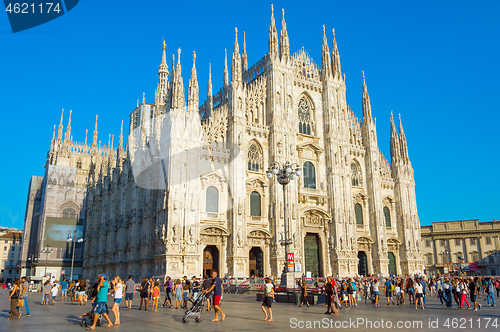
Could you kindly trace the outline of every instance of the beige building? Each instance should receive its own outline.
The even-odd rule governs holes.
[[[465,220],[463,221],[433,222],[432,226],[422,226],[421,231],[426,270],[427,274],[438,274],[449,273],[473,275],[500,275],[500,221],[494,220],[491,222],[480,222],[477,220]],[[474,270],[477,264],[477,271]]]
[[[23,235],[23,231],[9,231],[1,233],[0,237],[0,281],[7,282],[12,282],[16,278],[20,277],[19,274],[19,270],[21,255],[21,246]]]

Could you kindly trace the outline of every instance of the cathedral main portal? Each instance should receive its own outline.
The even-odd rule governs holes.
[[[211,270],[216,270],[219,274],[219,251],[216,246],[212,245],[209,245],[205,247],[203,254],[203,272],[204,276],[206,276],[210,277],[211,275]]]
[[[315,278],[321,276],[321,272],[320,249],[320,240],[318,234],[307,233],[304,239],[304,246],[305,268],[305,272],[310,271]]]

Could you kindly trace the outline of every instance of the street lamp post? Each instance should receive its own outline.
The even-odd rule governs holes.
[[[45,271],[44,275],[46,278],[47,274],[47,268],[48,254],[53,252],[53,250],[54,249],[50,248],[50,245],[46,245],[48,246],[42,250],[41,253],[45,253],[46,254],[45,265]]]
[[[32,271],[33,265],[34,264],[38,263],[38,259],[36,255],[34,253],[27,258],[27,262],[29,266],[29,273],[30,277],[32,275]]]
[[[77,241],[76,238],[78,233],[76,229],[75,228],[72,232],[71,230],[69,237],[68,236],[67,242],[71,242],[73,243],[72,254],[71,270],[70,277],[70,281],[73,280],[73,270],[74,264],[75,248],[76,242],[80,243],[83,242],[83,237],[81,233],[80,232],[80,236]]]
[[[289,236],[288,231],[287,212],[286,203],[286,185],[296,178],[301,176],[300,166],[298,164],[287,161],[283,164],[275,162],[270,165],[267,171],[266,177],[270,180],[273,176],[276,176],[278,183],[282,185],[283,189],[283,197],[284,219],[284,238],[279,242],[285,246],[285,260],[283,272],[281,280],[281,287],[287,288],[294,288],[295,286],[294,278],[289,278],[292,280],[288,280],[288,275],[287,264],[289,249],[289,245],[292,244],[292,240]],[[289,275],[293,277],[293,273]]]
[[[450,264],[451,259],[452,261],[451,257],[453,257],[450,255],[454,253],[448,248],[448,249],[449,250],[443,251],[439,254],[444,255],[446,255],[448,263],[447,261],[446,265],[447,263],[449,268]],[[453,269],[453,266],[451,262],[451,266]],[[450,271],[447,272],[450,273]]]

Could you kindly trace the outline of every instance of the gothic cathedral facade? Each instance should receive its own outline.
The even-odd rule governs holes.
[[[83,275],[90,278],[102,272],[109,275],[164,276],[205,275],[210,268],[235,277],[279,275],[285,263],[285,250],[282,245],[284,222],[288,225],[295,265],[318,276],[329,275],[349,276],[375,274],[385,275],[423,273],[423,261],[416,201],[414,176],[401,120],[398,133],[391,113],[390,165],[380,152],[365,79],[363,73],[362,122],[347,105],[345,78],[342,74],[339,53],[334,34],[331,53],[324,31],[320,70],[304,48],[291,55],[284,15],[279,36],[272,13],[269,31],[269,52],[252,66],[248,67],[245,39],[241,53],[236,29],[230,81],[226,57],[223,88],[213,94],[210,72],[206,99],[200,106],[194,53],[186,103],[181,69],[180,50],[169,71],[164,47],[154,105],[142,101],[131,114],[128,144],[123,149],[123,134],[116,150],[108,147],[103,153],[94,136],[93,148],[58,150],[55,138],[48,163],[57,165],[58,153],[90,154],[83,165],[76,165],[77,157],[70,166],[87,172],[85,203],[75,201],[75,205],[85,209],[85,239],[83,259]],[[284,163],[290,161],[303,174],[288,184],[285,205],[282,187],[274,178],[266,179],[266,171],[273,162]]]

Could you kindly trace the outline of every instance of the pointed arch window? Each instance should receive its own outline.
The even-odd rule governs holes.
[[[303,97],[299,100],[298,107],[299,130],[299,133],[304,134],[311,135],[312,120],[311,117],[311,108],[310,103],[306,100],[307,99]]]
[[[390,211],[388,207],[384,207],[383,210],[385,219],[386,227],[391,227],[391,218]]]
[[[303,176],[304,188],[316,189],[315,166],[310,162],[308,161],[304,163],[303,168]]]
[[[81,159],[79,159],[76,164],[77,169],[81,169],[82,167],[82,163]]]
[[[259,172],[263,169],[262,160],[263,160],[262,155],[259,148],[254,142],[250,147],[248,151],[248,170],[253,171]]]
[[[63,211],[63,218],[75,219],[76,217],[76,211],[72,208],[65,208]]]
[[[363,225],[363,213],[362,206],[358,203],[356,203],[355,206],[355,210],[356,224],[359,225]]]
[[[218,189],[213,186],[211,186],[207,188],[206,193],[206,212],[213,213],[218,213],[218,203],[219,199],[218,194]]]
[[[352,186],[362,186],[362,176],[360,166],[356,163],[355,162],[351,164],[351,172]]]
[[[260,217],[261,215],[261,197],[259,193],[255,191],[253,191],[250,195],[250,215],[252,216],[256,216]]]

